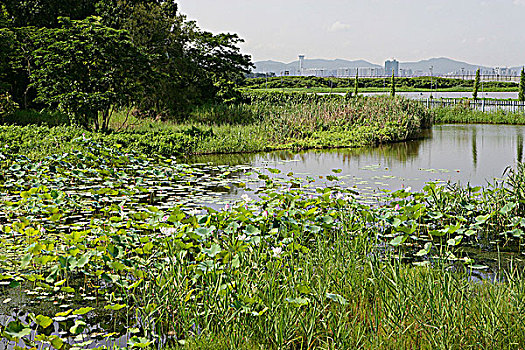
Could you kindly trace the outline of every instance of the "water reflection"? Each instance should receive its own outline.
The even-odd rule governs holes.
[[[478,155],[477,146],[477,129],[474,129],[472,133],[472,155],[473,165],[476,170],[477,167],[477,159]]]
[[[322,176],[331,173],[331,169],[342,169],[341,178],[344,185],[366,190],[395,189],[409,186],[415,189],[421,189],[427,181],[437,181],[476,185],[485,185],[502,176],[506,168],[523,160],[523,138],[525,126],[497,125],[456,125],[436,125],[416,140],[392,144],[354,149],[313,150],[302,152],[285,151],[251,154],[201,156],[183,160],[192,163],[207,163],[235,165],[243,164],[258,167],[272,167],[280,169],[284,173],[292,172],[298,176]]]
[[[516,148],[517,146],[517,162],[522,162],[523,160],[523,134],[518,132],[517,137]]]

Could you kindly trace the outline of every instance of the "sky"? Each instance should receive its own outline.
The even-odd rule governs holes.
[[[305,54],[306,58],[345,59],[352,60],[363,59],[380,65],[387,59],[394,58],[402,62],[415,61],[436,57],[446,57],[478,65],[506,67],[525,65],[525,0],[303,0],[178,0],[180,11],[204,29],[215,33],[224,32],[235,32],[246,41],[241,47],[243,52],[251,55],[253,61],[270,60],[285,62],[296,61],[299,54]]]

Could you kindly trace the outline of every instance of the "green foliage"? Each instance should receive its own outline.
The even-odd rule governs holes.
[[[523,101],[525,101],[525,68],[521,68],[520,80],[520,84],[518,92],[518,100]]]
[[[3,123],[8,125],[29,126],[27,125],[46,126],[70,126],[71,124],[70,118],[67,114],[57,111],[51,111],[43,110],[39,111],[31,110],[17,109],[17,110],[3,117]]]
[[[98,18],[91,17],[84,20],[77,20],[62,19],[60,28],[38,30],[36,39],[39,49],[34,52],[34,68],[30,76],[37,91],[37,100],[51,106],[56,106],[62,111],[71,115],[73,122],[89,129],[93,124],[96,129],[106,130],[114,107],[126,106],[132,103],[140,93],[142,80],[148,75],[149,68],[147,56],[134,46],[125,31],[112,29],[101,24]],[[99,113],[102,119],[99,124]]]
[[[394,71],[392,71],[391,82],[391,91],[390,93],[391,97],[395,97],[396,89],[395,83],[396,84],[395,80],[395,76]]]
[[[0,9],[0,92],[8,91],[23,108],[40,108],[46,105],[58,106],[75,116],[76,122],[85,126],[92,124],[98,129],[107,129],[111,112],[107,106],[135,105],[146,114],[181,117],[197,105],[225,100],[233,103],[238,96],[233,84],[241,81],[252,65],[249,56],[241,54],[237,45],[243,41],[235,34],[213,34],[202,30],[178,12],[175,1],[113,0],[80,1],[64,0],[24,1],[6,0]]]
[[[0,94],[0,121],[4,122],[5,120],[15,112],[18,107],[17,103],[13,100],[9,94],[10,93],[3,93],[5,94]]]
[[[476,73],[473,90],[473,99],[476,100],[477,100],[479,88],[480,88],[480,69],[478,68],[476,72]]]
[[[12,58],[13,52],[15,48],[15,40],[13,32],[5,28],[0,28],[0,94],[10,89],[9,79],[9,75],[11,68],[10,61]]]
[[[300,149],[338,147],[358,147],[409,139],[432,124],[432,114],[419,103],[405,99],[392,99],[385,97],[350,99],[337,95],[250,93],[242,97],[251,103],[231,104],[210,104],[197,107],[187,117],[194,122],[172,123],[136,117],[120,110],[111,126],[113,132],[105,134],[92,133],[78,127],[41,128],[35,127],[19,128],[6,126],[0,133],[0,140],[35,158],[43,157],[46,153],[70,149],[72,145],[72,140],[84,134],[108,146],[120,145],[123,150],[135,150],[150,154],[169,156],[176,154],[185,155],[211,153],[251,152],[274,149]],[[5,121],[23,126],[32,123],[51,126],[70,124],[61,113],[19,111]]]
[[[525,125],[525,116],[523,112],[512,112],[501,110],[484,112],[476,110],[464,105],[459,105],[452,107],[445,107],[435,108],[432,110],[434,117],[434,123],[473,123],[496,124]]]
[[[137,151],[147,154],[154,154],[167,156],[189,154],[193,153],[196,142],[204,137],[206,131],[189,127],[182,128],[177,132],[169,130],[154,130],[132,131],[107,134],[90,132],[78,127],[59,126],[53,127],[28,125],[24,127],[12,126],[0,126],[0,143],[9,145],[14,150],[31,156],[36,159],[43,158],[47,154],[55,152],[71,150],[75,148],[74,140],[82,137],[92,139],[110,147],[117,147],[126,151]]]
[[[224,78],[220,78],[213,84],[217,91],[216,96],[216,100],[219,104],[222,102],[228,104],[236,103],[240,103],[243,98],[241,90],[237,88],[237,86],[232,81],[223,79]]]
[[[508,348],[508,344],[525,345],[523,302],[525,282],[515,260],[506,263],[499,248],[520,243],[524,235],[523,187],[525,172],[523,165],[510,174],[504,185],[482,189],[430,183],[420,191],[399,190],[381,197],[381,205],[364,205],[353,191],[339,187],[337,178],[304,180],[293,175],[272,177],[273,169],[253,169],[253,176],[259,179],[257,202],[247,197],[222,209],[203,208],[198,200],[214,195],[212,188],[228,186],[242,188],[242,170],[237,167],[181,164],[169,158],[152,157],[105,146],[87,137],[79,137],[73,149],[48,156],[36,163],[12,148],[2,147],[0,161],[1,211],[4,215],[0,229],[0,275],[3,290],[17,288],[14,292],[22,296],[25,304],[16,306],[31,311],[27,317],[15,315],[0,326],[0,333],[10,348],[22,340],[30,347],[69,348],[74,338],[76,347],[89,348],[94,326],[106,342],[114,342],[127,335],[128,345],[137,348],[168,346],[193,349],[381,348],[404,349],[464,348],[466,343],[475,348]],[[471,250],[482,251],[490,266],[508,266],[507,273],[497,269],[493,282],[475,270],[488,268],[468,255]],[[37,313],[42,296],[57,303]]]
[[[268,77],[268,89],[282,89],[323,88],[328,89],[331,87],[338,89],[349,89],[353,92],[355,88],[354,79],[342,78],[332,78],[288,76],[284,77]],[[453,91],[472,91],[473,80],[467,80],[437,77],[433,77],[434,89],[445,89]],[[406,90],[431,90],[431,77],[396,77],[396,88]],[[359,79],[359,88],[364,89],[377,90],[385,88],[389,88],[389,78],[368,78],[361,76]],[[515,91],[518,83],[512,82],[494,81],[484,82],[485,89],[489,89]],[[245,80],[242,84],[243,87],[251,89],[261,89],[265,88],[266,82],[264,78],[251,78]]]
[[[354,96],[357,97],[358,95],[359,81],[358,74],[358,70],[357,68],[356,73],[354,85]]]
[[[38,27],[53,27],[58,26],[58,17],[68,17],[72,19],[83,19],[94,14],[94,5],[97,1],[87,0],[26,0],[22,1],[18,0],[3,0],[6,12],[11,19],[13,27],[27,27],[31,26]]]

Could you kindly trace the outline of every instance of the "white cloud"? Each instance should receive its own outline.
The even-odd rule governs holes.
[[[348,24],[342,23],[339,21],[337,21],[333,23],[328,29],[329,32],[336,32],[349,30],[352,27]]]
[[[524,6],[525,6],[525,0],[513,0],[513,4],[519,6],[519,5]]]

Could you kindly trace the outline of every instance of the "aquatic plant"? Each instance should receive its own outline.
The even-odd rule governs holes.
[[[121,112],[120,118],[115,118],[114,132],[106,134],[90,132],[74,126],[38,127],[32,125],[24,127],[0,126],[0,140],[33,159],[46,156],[52,153],[64,152],[74,147],[72,140],[83,134],[110,147],[119,147],[123,150],[168,156],[215,153],[251,152],[273,149],[298,149],[340,147],[357,147],[405,140],[415,136],[423,129],[431,126],[431,113],[417,103],[404,99],[393,100],[382,97],[345,100],[342,96],[320,96],[301,94],[252,94],[246,95],[250,103],[237,105],[211,105],[197,108],[190,119],[194,122],[147,121],[130,118],[128,112]],[[50,117],[60,119],[59,115],[44,113],[42,117]],[[33,122],[36,118],[33,113],[25,113]],[[128,128],[121,130],[120,126],[127,123]]]
[[[524,287],[518,260],[501,258],[510,246],[519,246],[523,238],[523,168],[511,172],[507,181],[486,189],[428,184],[422,192],[402,190],[387,194],[373,206],[359,203],[354,192],[338,187],[340,169],[323,178],[300,180],[292,174],[279,174],[278,169],[251,170],[259,188],[247,192],[238,203],[226,205],[209,201],[215,189],[251,188],[237,174],[250,170],[241,167],[187,166],[169,158],[145,156],[108,147],[82,136],[73,141],[77,148],[36,162],[9,148],[3,148],[0,163],[1,210],[0,287],[4,296],[2,304],[15,311],[0,330],[5,342],[39,346],[45,343],[57,348],[118,345],[138,348],[150,345],[224,348],[371,347],[453,347],[471,343],[473,347],[497,347],[511,343],[525,345],[522,305]],[[493,283],[474,281],[492,276]],[[498,260],[482,258],[492,252]]]

